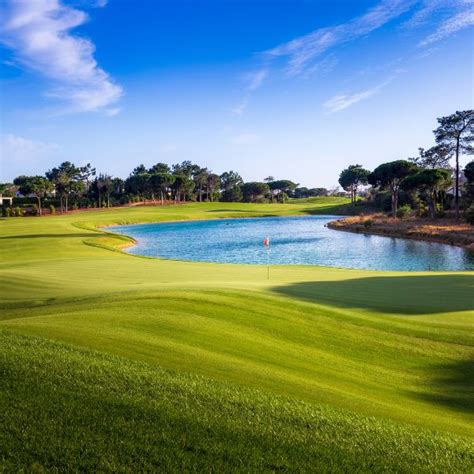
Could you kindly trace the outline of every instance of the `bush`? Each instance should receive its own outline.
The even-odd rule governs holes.
[[[436,206],[435,211],[435,215],[440,218],[445,217],[446,214],[444,208],[441,204],[438,203]]]
[[[18,206],[14,208],[14,215],[17,217],[22,217],[24,215],[23,210],[19,207]]]
[[[474,225],[474,204],[471,204],[465,211],[465,216],[466,220],[470,225]]]
[[[21,197],[15,196],[12,203],[14,207],[18,206],[29,207],[37,202],[35,197],[27,197],[23,196]]]
[[[386,212],[390,211],[391,207],[391,196],[390,192],[384,191],[380,191],[382,192],[377,192],[374,196],[373,201],[376,208]]]
[[[33,204],[33,205],[30,212],[32,213],[30,214],[35,216],[39,215],[39,209],[37,204]]]
[[[56,210],[55,206],[51,204],[49,207],[50,212],[51,214],[55,214]]]
[[[11,217],[13,214],[13,209],[10,207],[5,207],[4,209],[3,207],[3,212],[2,212],[4,217]]]
[[[373,224],[373,220],[369,219],[366,219],[363,223],[363,224],[366,229],[370,229],[371,228]]]
[[[120,205],[124,205],[129,203],[129,197],[126,195],[122,195],[121,197],[120,195],[119,203]]]
[[[429,211],[428,207],[425,203],[421,202],[416,210],[416,216],[419,217],[426,217],[429,215]]]
[[[411,215],[412,210],[410,206],[406,204],[400,207],[399,207],[396,213],[397,218],[403,219]]]

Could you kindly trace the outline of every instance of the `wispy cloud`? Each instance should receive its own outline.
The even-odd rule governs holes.
[[[338,25],[321,27],[308,34],[298,37],[267,50],[259,54],[261,67],[248,74],[244,78],[246,94],[241,102],[229,109],[235,116],[243,116],[249,105],[252,92],[261,87],[269,74],[275,75],[275,71],[282,67],[289,77],[309,77],[316,73],[326,73],[338,63],[337,53],[338,47],[366,36],[396,20],[406,18],[401,25],[405,28],[431,29],[431,33],[420,42],[419,46],[426,46],[446,38],[460,30],[474,24],[474,0],[380,0],[377,4],[360,15]],[[331,112],[337,112],[368,98],[380,91],[385,84],[350,95],[340,94],[326,102],[325,107]],[[404,70],[401,58],[394,73],[398,74]]]
[[[417,28],[424,25],[429,22],[432,17],[434,13],[444,9],[449,11],[453,9],[454,5],[460,0],[420,0],[418,9],[414,11],[410,18],[404,22],[402,26],[409,28]]]
[[[276,60],[284,59],[284,68],[289,76],[297,76],[314,68],[315,61],[322,61],[325,55],[339,46],[356,40],[369,34],[406,14],[411,13],[411,17],[404,23],[404,27],[417,28],[428,23],[432,26],[433,32],[420,42],[420,46],[425,46],[448,37],[457,32],[474,24],[474,0],[381,0],[376,6],[345,23],[333,26],[319,28],[308,34],[291,40],[263,52],[262,55],[267,65]]]
[[[392,79],[390,79],[372,88],[363,91],[348,95],[346,94],[340,94],[333,97],[322,105],[327,109],[329,113],[333,113],[344,110],[353,105],[357,103],[367,99],[375,95],[381,91],[386,85],[390,83]]]
[[[121,112],[121,108],[120,107],[117,107],[113,108],[109,108],[105,109],[104,113],[109,117],[113,117],[117,115]]]
[[[0,150],[2,155],[7,159],[16,163],[36,161],[46,156],[51,153],[59,150],[59,145],[52,143],[47,143],[26,138],[10,133],[0,135]]]
[[[89,40],[73,34],[71,30],[85,23],[88,18],[85,12],[66,5],[59,0],[8,0],[1,12],[2,14],[0,39],[2,43],[14,51],[14,60],[20,65],[43,76],[51,81],[52,87],[46,95],[67,102],[67,112],[78,112],[102,110],[111,115],[117,114],[118,108],[110,108],[121,96],[123,91],[97,63],[94,57],[95,45]],[[107,2],[103,0],[98,0],[95,6],[105,6]]]
[[[252,94],[259,88],[261,87],[268,74],[268,70],[266,68],[262,68],[248,73],[243,76],[243,81],[245,85],[245,95],[241,102],[235,106],[229,109],[231,113],[238,116],[242,116],[248,108]]]
[[[245,76],[245,77],[247,84],[247,90],[252,91],[254,91],[260,87],[264,81],[267,76],[268,72],[267,69],[259,69],[259,70],[249,73]]]
[[[231,139],[231,143],[235,145],[248,145],[253,144],[259,141],[260,139],[261,138],[257,135],[252,133],[241,133]]]
[[[458,32],[459,31],[474,25],[474,7],[472,4],[470,8],[460,12],[444,20],[433,33],[427,36],[424,40],[420,42],[420,46],[426,46],[444,39]]]
[[[334,47],[354,40],[362,36],[366,35],[379,28],[410,10],[418,0],[382,0],[379,4],[362,15],[353,19],[346,23],[330,27],[319,28],[308,34],[277,46],[264,52],[263,55],[270,60],[277,58],[287,58],[286,69],[289,75],[294,76],[304,72],[307,67],[311,65],[313,61]]]
[[[230,110],[234,115],[241,116],[243,115],[247,108],[249,103],[249,97],[246,97],[242,100],[243,101],[234,107],[230,108]]]

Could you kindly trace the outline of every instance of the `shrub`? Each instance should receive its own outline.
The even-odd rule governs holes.
[[[121,195],[119,199],[119,203],[120,205],[124,205],[129,203],[129,197],[126,195]]]
[[[436,206],[435,213],[436,217],[443,218],[441,217],[445,217],[446,214],[444,208],[441,204],[438,203]]]
[[[6,217],[11,217],[13,214],[13,209],[10,207],[5,207],[7,208],[3,208],[3,215]]]
[[[14,215],[17,217],[22,217],[24,213],[23,214],[23,210],[19,207],[17,206],[14,210]]]
[[[410,206],[406,204],[400,207],[399,207],[396,214],[397,218],[401,218],[402,219],[407,217],[411,215],[412,210]]]
[[[54,205],[51,204],[49,207],[50,212],[51,214],[55,214],[56,210]]]
[[[363,223],[363,224],[366,229],[370,229],[371,228],[373,224],[373,220],[371,219],[366,219]]]
[[[37,204],[33,204],[33,205],[30,212],[32,213],[30,214],[35,216],[39,215],[39,209]]]
[[[391,195],[390,193],[385,191],[380,191],[382,192],[377,192],[374,196],[374,197],[373,201],[376,208],[388,212],[391,208]]]
[[[474,204],[472,204],[466,209],[465,214],[466,221],[471,225],[474,225]]]
[[[426,204],[422,202],[421,202],[416,210],[416,216],[419,217],[427,217],[429,214],[429,210]]]

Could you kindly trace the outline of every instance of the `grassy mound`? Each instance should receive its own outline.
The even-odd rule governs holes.
[[[0,391],[0,464],[6,471],[55,469],[63,471],[181,471],[185,470],[222,471],[231,469],[241,471],[286,471],[339,472],[368,471],[467,472],[474,460],[468,440],[403,426],[328,408],[317,408],[304,403],[197,377],[164,371],[158,367],[49,342],[41,338],[20,336],[3,330],[0,334],[0,373],[2,380]]]
[[[274,205],[216,203],[106,210],[53,217],[0,220],[0,331],[1,420],[0,470],[35,469],[88,470],[157,470],[208,469],[275,470],[400,470],[463,471],[468,465],[474,431],[473,272],[427,273],[379,272],[296,266],[274,266],[267,281],[265,267],[167,261],[132,256],[113,250],[130,240],[99,230],[97,226],[122,223],[288,214],[331,213],[344,203],[326,198],[309,203]]]

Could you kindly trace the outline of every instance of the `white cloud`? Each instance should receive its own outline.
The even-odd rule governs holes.
[[[45,157],[49,154],[59,150],[59,145],[52,143],[47,143],[39,141],[35,141],[9,133],[0,136],[0,150],[4,164],[12,161],[17,163],[22,162],[33,162]]]
[[[423,25],[430,24],[434,31],[419,44],[425,46],[437,41],[444,39],[460,30],[468,27],[474,24],[473,0],[381,0],[376,6],[370,9],[362,15],[354,18],[346,23],[328,27],[321,27],[308,34],[279,45],[262,53],[268,63],[280,59],[285,60],[285,68],[289,76],[296,76],[311,70],[315,61],[336,47],[363,37],[405,14],[412,12],[411,17],[404,23],[404,27],[417,28]]]
[[[247,83],[247,88],[249,91],[253,91],[259,88],[260,87],[267,76],[269,72],[265,69],[261,69],[250,73],[248,73],[245,78]]]
[[[390,79],[377,86],[370,89],[353,94],[349,95],[344,94],[340,94],[333,97],[322,105],[331,113],[337,112],[345,109],[357,103],[367,99],[375,95],[393,79]]]
[[[108,117],[112,117],[117,115],[121,112],[121,108],[117,107],[115,108],[109,108],[105,110],[105,113]]]
[[[331,27],[326,27],[317,29],[311,33],[282,44],[263,53],[269,60],[281,57],[287,58],[287,64],[286,68],[289,75],[297,75],[303,72],[317,58],[335,46],[349,42],[367,34],[381,27],[410,10],[418,0],[382,0],[378,5],[367,11],[364,15],[357,17],[346,23]]]
[[[259,141],[260,139],[261,138],[257,135],[252,133],[241,133],[231,139],[231,143],[235,145],[250,145],[255,143]]]
[[[406,28],[418,28],[429,23],[433,32],[420,44],[424,46],[444,38],[474,23],[473,0],[379,0],[378,4],[361,15],[339,25],[318,28],[312,32],[276,46],[261,53],[262,67],[244,76],[247,94],[242,101],[230,110],[234,115],[242,116],[248,107],[252,92],[261,86],[272,69],[282,62],[284,68],[289,76],[308,77],[316,73],[324,73],[330,71],[338,61],[334,51],[337,47],[366,36],[389,23],[406,15],[410,17],[402,24]],[[373,95],[379,91],[379,87],[351,95],[339,95],[326,102],[325,106],[331,111],[342,110]],[[403,65],[398,65],[394,73],[398,74],[404,71]]]
[[[8,0],[6,7],[2,8],[2,15],[0,39],[2,43],[13,50],[15,61],[22,66],[43,76],[52,82],[52,89],[46,95],[65,101],[68,105],[68,111],[78,112],[104,110],[113,116],[116,109],[107,109],[120,98],[123,92],[121,87],[113,82],[109,75],[99,66],[94,58],[95,45],[89,40],[72,34],[71,30],[87,22],[87,15],[82,11],[63,4],[58,0]],[[107,2],[99,0],[95,6],[104,6]]]
[[[238,116],[242,116],[248,107],[252,93],[258,89],[263,83],[268,74],[268,70],[264,68],[251,72],[244,75],[243,80],[245,83],[246,94],[242,101],[234,107],[229,109],[231,113]]]
[[[474,25],[474,12],[472,7],[449,17],[438,26],[437,30],[425,38],[420,44],[420,46],[426,46],[438,41],[442,40],[461,30]]]
[[[410,28],[416,28],[421,26],[429,22],[433,14],[441,9],[452,9],[459,0],[423,0],[419,9],[415,11],[411,17],[405,22],[403,26]]]
[[[243,115],[248,106],[249,100],[247,96],[241,103],[229,109],[234,115],[241,116]]]

